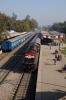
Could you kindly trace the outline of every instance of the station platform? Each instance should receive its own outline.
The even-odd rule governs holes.
[[[45,45],[41,45],[40,55],[39,64],[38,72],[37,81],[36,91],[35,100],[66,100],[66,78],[65,80],[66,73],[62,73],[61,70],[61,69],[66,63],[66,59],[65,55],[62,55],[62,61],[57,61],[55,66],[54,64],[54,60],[52,59],[55,59],[55,55],[53,53],[56,49],[59,50],[59,47],[57,46],[52,46],[50,50],[50,47]],[[60,52],[59,53],[60,55]]]

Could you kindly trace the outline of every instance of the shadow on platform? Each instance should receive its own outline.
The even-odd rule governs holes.
[[[58,71],[60,73],[62,73],[62,70],[55,70]]]
[[[45,92],[37,92],[36,95],[37,93],[37,98],[34,100],[60,100],[58,99],[62,100],[66,100],[66,92],[61,90],[55,89],[54,89],[52,93],[51,91]],[[39,97],[41,94],[41,99],[39,99]]]

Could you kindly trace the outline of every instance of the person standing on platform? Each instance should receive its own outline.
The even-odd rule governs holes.
[[[59,55],[60,59],[60,61],[62,61],[62,57],[63,56]]]
[[[54,65],[56,65],[56,59],[54,59]]]
[[[55,54],[55,58],[57,59],[57,54]]]
[[[51,43],[50,45],[50,50],[51,48]]]

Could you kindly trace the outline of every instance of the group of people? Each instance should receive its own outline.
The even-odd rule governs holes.
[[[60,53],[59,55],[59,53],[56,49],[55,52],[55,56],[54,63],[56,66],[56,61],[62,61],[62,57]]]

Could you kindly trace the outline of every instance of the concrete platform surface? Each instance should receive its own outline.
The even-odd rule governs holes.
[[[52,54],[55,50],[56,48],[58,51],[59,47],[55,46],[51,47],[51,50],[50,47],[45,45],[41,45],[41,49],[39,63],[38,75],[37,80],[37,84],[36,93],[35,100],[66,100],[66,78],[65,80],[66,73],[62,73],[61,70],[61,69],[64,65],[65,63],[66,65],[66,58],[63,54],[62,57],[62,61],[57,61],[56,65],[54,65],[54,61],[53,60],[55,57],[56,56]],[[59,53],[60,55],[60,52]]]

